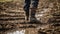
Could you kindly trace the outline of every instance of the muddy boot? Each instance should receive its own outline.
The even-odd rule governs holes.
[[[36,18],[35,16],[36,10],[37,9],[31,9],[31,13],[30,22],[36,23],[39,22]]]
[[[26,16],[26,22],[29,22],[29,13],[27,11]]]
[[[29,22],[29,16],[26,15],[26,22]]]

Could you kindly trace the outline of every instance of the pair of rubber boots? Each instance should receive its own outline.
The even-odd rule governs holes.
[[[26,21],[29,22],[37,22],[38,21],[35,16],[36,13],[36,9],[31,9],[30,13],[27,17],[26,15]]]

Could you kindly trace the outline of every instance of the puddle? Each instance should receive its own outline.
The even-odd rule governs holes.
[[[25,34],[25,30],[23,30],[17,31],[19,30],[12,32],[8,32],[5,34]]]
[[[0,34],[37,34],[37,30],[34,28],[29,28],[25,29],[14,29],[8,30],[0,31]]]

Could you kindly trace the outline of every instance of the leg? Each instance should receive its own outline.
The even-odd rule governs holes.
[[[32,0],[32,8],[37,8],[38,6],[38,4],[39,0]]]
[[[28,21],[29,15],[29,11],[31,0],[25,0],[24,10],[26,13],[27,19]]]
[[[31,12],[31,16],[30,21],[37,21],[36,17],[35,19],[35,14],[37,9],[39,0],[32,0],[32,5]]]
[[[32,9],[31,10],[32,14],[31,12],[33,18],[34,16],[35,18],[35,15],[38,5],[39,0],[32,0]]]

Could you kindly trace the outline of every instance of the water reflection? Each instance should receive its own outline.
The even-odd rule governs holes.
[[[37,30],[34,28],[30,28],[22,29],[24,28],[20,28],[18,29],[14,29],[6,30],[0,31],[0,34],[37,34]]]
[[[19,30],[12,32],[7,32],[7,34],[25,34],[25,30],[17,31]]]
[[[0,31],[0,34],[25,34],[25,31],[27,30],[23,29],[12,29],[8,30],[4,30]]]

